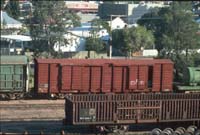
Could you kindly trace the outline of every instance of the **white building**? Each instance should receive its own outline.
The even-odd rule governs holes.
[[[126,23],[119,17],[117,17],[110,22],[109,23],[111,27],[112,30],[117,29],[123,29],[126,25]]]
[[[59,50],[63,52],[70,52],[85,51],[85,46],[86,38],[92,36],[92,32],[91,34],[92,28],[91,23],[83,23],[81,27],[76,27],[68,30],[68,33],[63,36],[67,39],[68,43],[66,44],[60,44],[59,46],[58,42],[54,47],[55,51],[59,51]],[[103,40],[107,39],[102,37],[108,37],[108,33],[106,29],[101,29],[100,31],[96,33],[96,36],[102,39]]]

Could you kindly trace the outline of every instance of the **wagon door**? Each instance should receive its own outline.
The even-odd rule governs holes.
[[[129,89],[130,91],[134,91],[137,90],[138,75],[138,66],[136,65],[132,65],[134,66],[129,66]]]
[[[139,65],[139,70],[138,85],[138,89],[142,91],[143,91],[147,90],[148,86],[148,66],[144,65]]]

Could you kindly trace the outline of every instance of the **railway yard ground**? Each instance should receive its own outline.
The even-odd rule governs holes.
[[[80,135],[85,134],[90,135],[95,134],[94,131],[90,130],[90,127],[82,126],[75,126],[77,127],[63,125],[63,120],[65,117],[64,107],[65,101],[63,100],[12,100],[10,101],[1,101],[0,106],[0,129],[1,127],[0,133],[13,133],[22,134],[26,132],[30,134],[61,134],[61,130],[62,132],[63,130],[66,135]],[[149,130],[143,130],[144,126],[144,125],[136,125],[138,126],[130,127],[130,131],[125,133],[125,135],[150,135],[152,128],[157,128],[152,125],[145,125],[145,127]]]
[[[0,125],[1,129],[0,133],[23,133],[26,131],[31,134],[40,134],[41,132],[49,134],[59,134],[63,130],[67,134],[71,135],[90,134],[89,128],[86,128],[82,126],[77,127],[67,126],[63,125],[62,122],[65,116],[64,107],[64,100],[12,100],[10,101],[1,101],[0,106],[0,117],[1,123]],[[133,134],[141,134],[141,135],[150,133],[148,131],[138,132],[138,131]],[[128,132],[125,134],[129,135],[134,133],[133,132]]]

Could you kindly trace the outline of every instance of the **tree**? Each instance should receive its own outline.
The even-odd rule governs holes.
[[[96,51],[97,53],[103,51],[104,47],[103,41],[101,39],[93,37],[89,37],[87,38],[86,39],[86,44],[85,42],[86,50],[89,51]]]
[[[86,45],[85,43],[86,49],[88,52],[89,58],[90,56],[90,51],[96,51],[97,53],[105,51],[105,44],[100,38],[98,34],[99,31],[103,29],[106,29],[109,33],[110,28],[107,22],[100,19],[95,19],[91,21],[91,25],[92,29],[90,32],[91,32],[91,36],[87,38],[86,39]]]
[[[189,50],[197,48],[199,44],[199,38],[197,34],[196,33],[198,29],[198,25],[194,20],[194,13],[191,12],[192,8],[192,6],[191,2],[180,2],[176,1],[178,2],[172,2],[171,6],[167,8],[163,8],[159,10],[160,11],[154,13],[154,17],[159,17],[160,19],[155,21],[151,20],[139,20],[138,23],[142,25],[147,26],[147,28],[153,31],[156,38],[156,44],[157,44],[156,48],[159,49],[160,55],[160,57],[165,58],[171,58],[175,63],[175,67],[178,72],[182,72],[184,67],[181,63],[185,63],[185,66],[189,66],[191,62],[190,63],[191,59],[189,59]],[[148,15],[145,16],[149,16],[149,13]]]
[[[6,12],[12,17],[15,19],[18,19],[20,16],[20,12],[19,1],[17,0],[9,0],[5,8]]]
[[[34,46],[36,46],[36,50],[35,51],[36,55],[41,53],[45,51],[50,55],[47,56],[51,56],[51,55],[55,56],[58,54],[54,51],[54,47],[55,43],[59,42],[59,45],[62,45],[67,42],[64,37],[63,35],[66,34],[68,28],[75,26],[80,25],[80,18],[74,13],[68,10],[65,6],[64,0],[56,1],[46,1],[34,0],[32,2],[35,9],[33,13],[33,16],[30,23],[30,33],[33,40]]]
[[[131,56],[132,53],[135,52],[140,51],[142,47],[143,48],[154,48],[154,37],[151,31],[146,29],[146,28],[142,26],[137,26],[139,27],[124,28],[126,29],[119,30],[115,30],[112,35],[113,35],[113,46],[117,48],[122,50],[125,54]]]
[[[5,9],[4,8],[5,0],[1,0],[1,10]]]

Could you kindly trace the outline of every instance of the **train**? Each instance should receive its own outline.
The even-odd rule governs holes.
[[[187,92],[200,92],[200,67],[187,67],[184,76],[185,81],[175,87],[173,85],[173,73],[174,69],[172,60],[166,59],[150,59],[146,58],[140,59],[35,59],[34,63],[30,63],[27,56],[20,55],[16,56],[1,56],[0,75],[0,79],[1,83],[0,88],[0,99],[18,99],[32,96],[37,97],[60,98],[64,98],[66,94],[75,93],[79,94],[95,93],[99,94],[106,93],[167,93],[174,92],[178,93]]]

